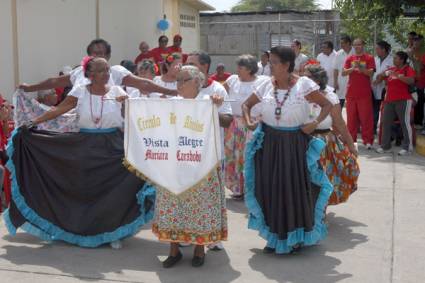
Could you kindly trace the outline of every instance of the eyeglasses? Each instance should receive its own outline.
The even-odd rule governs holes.
[[[183,84],[189,81],[193,80],[193,78],[185,78],[187,79],[181,78],[177,78],[177,84]]]

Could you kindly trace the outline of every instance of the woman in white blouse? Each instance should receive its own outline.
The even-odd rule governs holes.
[[[243,171],[245,146],[246,142],[250,137],[250,132],[243,120],[242,113],[242,104],[255,90],[259,85],[270,78],[265,76],[257,76],[258,67],[255,56],[250,55],[240,55],[236,61],[237,67],[237,75],[230,76],[226,81],[224,85],[229,95],[229,99],[235,101],[231,103],[233,116],[233,120],[230,126],[225,129],[224,146],[225,157],[224,162],[224,168],[226,188],[232,190],[234,199],[242,199],[244,194],[244,184]]]
[[[201,181],[192,188],[183,194],[176,195],[162,188],[157,188],[157,192],[155,208],[156,212],[152,227],[153,232],[157,235],[158,239],[170,243],[170,249],[168,258],[163,263],[163,267],[168,269],[172,267],[183,258],[178,245],[182,243],[195,245],[192,263],[192,267],[201,267],[204,263],[205,255],[204,246],[227,240],[227,217],[225,205],[225,193],[224,186],[220,177],[219,168],[216,170],[212,170],[211,175],[207,178]],[[209,95],[203,95],[199,93],[205,81],[205,75],[195,66],[184,66],[178,74],[177,77],[179,96],[171,99],[198,99],[196,100],[210,99],[219,106],[223,103],[223,98],[219,94]]]
[[[329,205],[335,205],[347,201],[350,195],[357,190],[357,182],[360,171],[357,161],[357,150],[345,122],[342,117],[340,104],[338,96],[334,93],[333,88],[327,86],[327,72],[319,65],[312,64],[305,67],[304,75],[316,82],[320,87],[320,93],[328,99],[333,105],[329,116],[319,124],[313,135],[320,138],[326,142],[326,147],[321,156],[320,162],[333,186],[334,191],[329,200]],[[311,119],[315,119],[319,114],[321,107],[315,104],[310,104],[311,110]]]
[[[331,184],[322,170],[318,168],[317,162],[325,145],[322,140],[314,138],[310,135],[327,116],[331,108],[331,104],[324,96],[319,93],[319,86],[310,79],[293,75],[295,56],[294,51],[288,47],[279,46],[271,49],[270,61],[273,77],[258,87],[255,94],[251,95],[243,105],[243,114],[249,128],[254,129],[253,137],[247,145],[245,159],[245,181],[246,187],[245,200],[249,213],[249,228],[259,231],[261,236],[267,241],[266,247],[262,250],[266,253],[288,253],[304,245],[313,245],[326,237],[326,227],[323,221],[324,210],[333,189]],[[260,104],[262,122],[258,125],[252,119],[250,113],[251,108],[256,104]],[[310,108],[309,103],[315,103],[321,106],[321,112],[315,120],[309,122]],[[316,202],[314,189],[319,190]],[[320,187],[314,188],[313,183]]]
[[[181,67],[182,63],[182,59],[181,54],[175,53],[167,56],[164,62],[161,63],[161,70],[162,76],[156,76],[153,80],[154,83],[158,85],[168,89],[177,90],[177,84],[176,77]],[[158,98],[164,95],[161,93],[151,93],[148,97]]]
[[[121,87],[109,85],[110,69],[106,60],[102,58],[86,57],[82,65],[85,77],[91,81],[88,85],[75,87],[62,103],[32,121],[27,127],[19,128],[12,137],[11,166],[13,181],[16,185],[13,196],[14,204],[8,214],[8,226],[13,231],[20,227],[45,240],[60,240],[85,247],[94,247],[110,242],[113,248],[120,248],[119,240],[137,233],[145,223],[153,217],[154,189],[129,172],[122,164],[123,152],[123,133],[119,130],[123,124],[121,113],[122,104],[112,99],[126,94]],[[79,118],[80,133],[69,133],[61,134],[31,129],[32,126],[56,117],[75,108]]]

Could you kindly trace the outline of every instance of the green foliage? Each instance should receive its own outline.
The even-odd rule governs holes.
[[[304,11],[313,10],[318,8],[318,6],[315,2],[315,0],[242,0],[231,9],[232,12],[239,12],[262,11],[269,11],[290,10],[299,10]]]
[[[407,33],[410,31],[415,31],[419,33],[425,34],[425,24],[424,20],[425,12],[425,0],[335,0],[335,6],[341,13],[342,24],[341,22],[342,33],[346,33],[354,37],[360,37],[364,39],[369,43],[373,43],[376,28],[376,39],[380,39],[385,38],[385,30],[401,44],[405,44],[407,40]],[[418,18],[413,20],[404,18],[405,13],[413,12]],[[374,47],[369,45],[369,49]]]

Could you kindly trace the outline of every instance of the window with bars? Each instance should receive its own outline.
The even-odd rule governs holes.
[[[196,28],[196,16],[190,15],[180,14],[180,25],[181,27],[190,28]]]

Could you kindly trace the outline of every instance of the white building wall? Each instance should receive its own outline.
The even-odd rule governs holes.
[[[0,93],[5,97],[9,97],[14,89],[14,76],[13,53],[13,44],[12,23],[12,19],[11,12],[12,8],[11,4],[11,0],[2,0],[0,3]]]
[[[184,53],[189,53],[193,51],[199,50],[200,46],[200,38],[199,15],[199,11],[188,5],[185,1],[181,1],[179,7],[180,15],[190,15],[195,17],[195,28],[187,27],[180,26],[180,33],[183,38],[182,47]],[[180,25],[180,22],[176,23],[176,24]]]
[[[112,53],[111,64],[119,64],[122,59],[134,60],[139,53],[138,46],[141,40],[147,41],[152,49],[158,45],[157,39],[163,33],[155,27],[165,12],[172,23],[172,27],[164,33],[169,37],[172,45],[172,36],[176,33],[181,33],[184,39],[183,44],[183,50],[187,53],[194,50],[199,49],[199,20],[198,11],[190,6],[183,0],[99,0],[99,32],[97,36],[97,9],[95,0],[0,0],[0,92],[10,99],[15,87],[15,82],[33,84],[52,76],[56,76],[64,66],[74,66],[79,64],[82,58],[86,53],[86,48],[89,42],[98,36],[110,42],[112,46]],[[180,27],[179,17],[181,13],[194,15],[196,19],[196,29]],[[14,60],[13,39],[13,13],[12,8],[14,1],[16,1],[17,37],[17,61]],[[15,79],[14,70],[15,63],[19,68],[19,74]]]
[[[17,0],[18,37],[20,82],[35,83],[48,77],[57,75],[64,65],[74,66],[79,64],[82,58],[86,53],[86,47],[91,40],[96,36],[95,0],[64,0],[60,1],[54,0]]]
[[[162,1],[118,0],[102,0],[100,3],[100,37],[105,39],[112,44],[112,51],[111,64],[119,64],[122,59],[134,60],[139,53],[138,47],[140,42],[144,41],[148,42],[151,48],[157,47],[157,40],[161,33],[156,27],[157,23],[163,17],[162,8]]]

